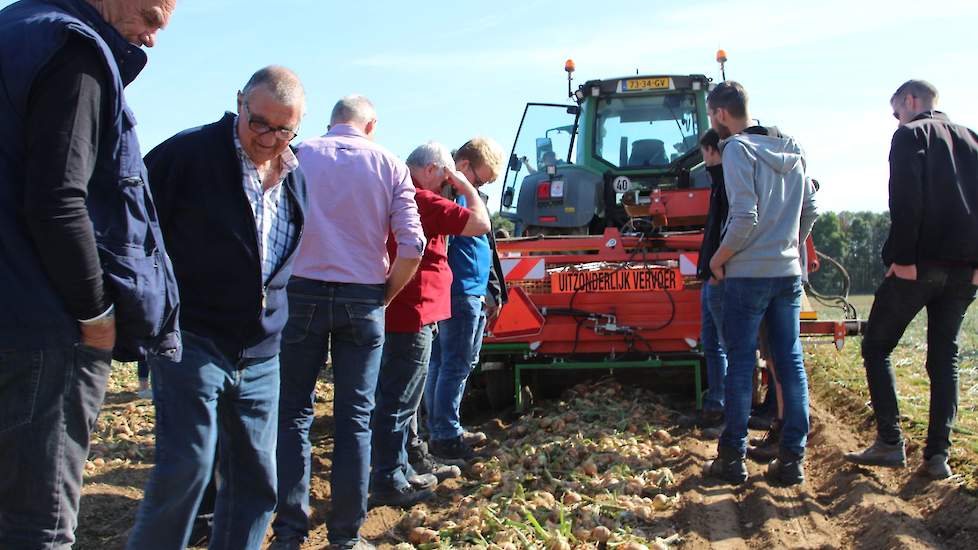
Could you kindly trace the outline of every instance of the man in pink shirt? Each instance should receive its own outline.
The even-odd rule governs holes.
[[[309,490],[311,454],[309,431],[314,415],[313,405],[316,379],[330,352],[334,373],[335,449],[331,471],[332,510],[327,522],[331,548],[372,548],[357,535],[366,514],[371,448],[370,422],[384,342],[385,308],[412,277],[419,265],[426,241],[415,200],[415,189],[406,165],[372,140],[377,121],[374,107],[365,96],[349,96],[338,101],[333,110],[327,135],[301,143],[296,153],[308,183],[308,207],[306,225],[288,289],[290,316],[283,334],[278,446],[278,501],[273,548],[297,548],[308,534]],[[387,242],[389,232],[396,242],[397,258],[392,264],[387,256]]]

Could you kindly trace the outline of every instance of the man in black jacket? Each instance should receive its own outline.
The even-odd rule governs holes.
[[[150,359],[156,414],[156,462],[128,544],[129,549],[186,547],[195,511],[210,477],[217,449],[217,491],[211,547],[257,549],[261,546],[277,498],[276,449],[279,391],[279,356],[281,333],[288,318],[286,287],[304,224],[305,181],[289,143],[295,136],[305,105],[304,91],[297,75],[282,67],[268,67],[255,73],[237,98],[237,114],[227,113],[220,121],[176,134],[146,156],[161,223],[183,299],[181,317],[184,350],[182,362]]]
[[[881,254],[888,271],[877,292],[861,348],[877,425],[876,443],[861,452],[846,454],[847,459],[858,464],[897,467],[905,466],[906,460],[890,356],[908,325],[922,308],[928,309],[928,339],[926,368],[931,384],[929,426],[921,474],[938,479],[952,475],[948,463],[951,429],[956,415],[958,386],[957,364],[958,358],[957,338],[965,313],[976,296],[978,269],[978,137],[973,131],[950,122],[944,113],[934,110],[939,95],[935,87],[923,80],[910,80],[899,87],[890,100],[894,115],[900,123],[891,143],[889,180],[891,230]]]
[[[719,246],[729,207],[725,189],[719,144],[720,136],[712,127],[701,136],[700,147],[711,182],[710,204],[697,266],[697,277],[702,281],[701,300],[701,335],[707,372],[708,389],[699,422],[702,428],[714,428],[722,425],[724,405],[724,380],[727,368],[727,359],[720,332],[720,325],[722,321],[723,281],[716,281],[709,267],[710,260]]]

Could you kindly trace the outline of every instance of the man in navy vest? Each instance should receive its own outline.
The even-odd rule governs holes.
[[[184,350],[181,362],[157,356],[150,359],[156,417],[156,463],[127,546],[133,550],[186,548],[195,514],[217,460],[217,488],[210,547],[259,550],[277,500],[276,447],[279,398],[279,350],[282,331],[289,317],[286,290],[304,224],[305,180],[288,142],[294,139],[305,105],[305,95],[298,77],[287,68],[272,66],[257,71],[237,96],[237,113],[227,113],[215,123],[181,132],[154,148],[146,157],[152,188],[182,296],[181,322]]]
[[[133,360],[153,353],[179,359],[180,343],[176,325],[178,301],[176,284],[162,238],[135,132],[135,118],[127,106],[123,90],[143,68],[147,59],[140,46],[153,47],[156,32],[167,24],[176,0],[21,0],[0,11],[0,472],[0,548],[69,548],[74,541],[84,462],[88,453],[89,437],[103,399],[112,359]]]

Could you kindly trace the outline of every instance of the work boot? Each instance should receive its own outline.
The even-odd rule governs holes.
[[[873,445],[860,452],[845,453],[846,460],[861,465],[878,466],[896,468],[901,468],[906,466],[906,457],[904,441],[894,444],[889,444],[877,438]]]
[[[411,466],[417,474],[430,474],[436,477],[438,482],[450,479],[461,477],[461,471],[460,467],[453,465],[448,465],[435,461],[427,451],[427,446],[425,445],[409,449],[409,462]]]
[[[951,476],[952,472],[948,463],[948,456],[945,454],[935,454],[929,458],[925,458],[923,462],[918,470],[918,474],[936,480],[941,479],[945,479]]]
[[[407,477],[407,480],[414,490],[423,490],[427,489],[430,490],[435,488],[439,482],[438,478],[434,475],[425,473],[426,474],[416,473]]]
[[[776,458],[768,465],[767,476],[771,480],[784,485],[796,485],[804,482],[804,457],[790,452],[790,451],[781,450]]]
[[[474,432],[464,431],[462,435],[462,442],[472,448],[479,447],[484,445],[489,441],[485,433],[480,431]]]
[[[709,461],[704,464],[704,473],[709,476],[719,479],[731,484],[738,485],[746,481],[748,474],[743,457],[735,450],[722,446],[718,446],[718,455],[716,459]]]
[[[396,489],[387,489],[372,491],[368,500],[368,508],[373,508],[381,506],[388,506],[406,508],[430,498],[435,494],[429,489],[425,489],[415,490],[411,485]]]
[[[747,456],[756,461],[762,463],[768,463],[778,456],[781,437],[782,423],[780,420],[775,420],[763,438],[751,438],[749,443],[753,446],[747,448]]]
[[[430,453],[437,459],[447,464],[459,466],[463,466],[476,457],[475,452],[463,441],[461,436],[452,439],[440,440],[432,440],[430,444]]]

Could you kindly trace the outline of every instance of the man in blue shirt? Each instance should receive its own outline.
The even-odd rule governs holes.
[[[483,334],[488,319],[492,319],[505,299],[505,288],[502,276],[495,267],[498,263],[491,233],[469,237],[452,237],[448,249],[448,260],[453,276],[451,295],[452,318],[439,322],[439,334],[433,346],[425,389],[425,397],[431,454],[445,462],[466,461],[475,456],[470,445],[485,439],[483,434],[471,434],[468,439],[460,421],[459,411],[467,377],[478,361]],[[454,155],[456,166],[476,188],[496,180],[502,168],[503,153],[498,144],[490,139],[477,137],[464,144]],[[459,203],[465,206],[464,198],[460,198]],[[491,303],[487,305],[487,294]],[[494,281],[490,283],[492,272]]]

